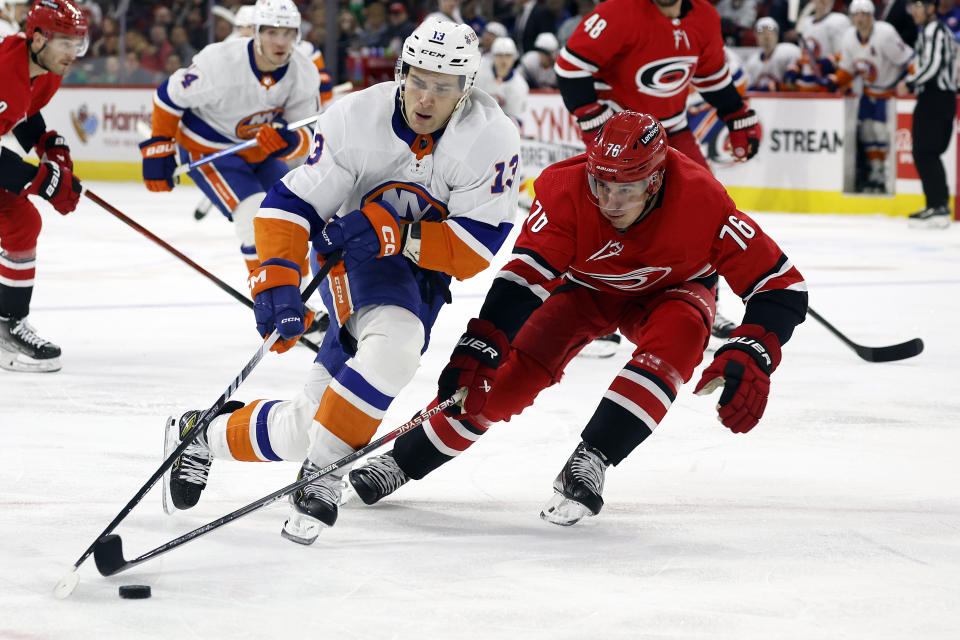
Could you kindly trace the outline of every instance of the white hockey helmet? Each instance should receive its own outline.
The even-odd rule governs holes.
[[[237,10],[234,19],[234,27],[247,27],[254,26],[255,14],[256,8],[252,5],[242,5]]]
[[[494,40],[490,50],[493,55],[511,55],[515,57],[519,54],[516,45],[512,39],[508,37],[499,37]]]
[[[852,0],[849,6],[848,12],[851,16],[857,13],[868,13],[871,15],[875,15],[875,4],[870,0]]]
[[[262,54],[263,50],[260,40],[260,30],[264,27],[270,27],[291,28],[296,30],[295,46],[300,40],[300,33],[301,17],[297,7],[292,0],[258,0],[255,5],[252,24],[254,25],[254,39],[258,52]],[[292,57],[293,48],[290,53]]]
[[[757,20],[754,27],[755,32],[758,33],[765,31],[771,31],[775,33],[779,33],[779,26],[775,19],[765,15]]]
[[[472,87],[480,65],[481,57],[478,38],[472,28],[465,24],[459,24],[434,18],[428,18],[404,41],[401,54],[397,61],[396,78],[401,83],[408,67],[411,66],[430,71],[464,77],[462,88],[464,97]]]

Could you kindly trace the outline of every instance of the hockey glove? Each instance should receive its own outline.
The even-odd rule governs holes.
[[[282,353],[293,347],[313,320],[313,312],[305,314],[299,288],[301,278],[299,266],[288,260],[273,258],[265,261],[250,273],[248,284],[254,300],[254,311],[258,333],[265,338],[276,329],[280,337],[272,347],[271,351]]]
[[[589,146],[595,139],[600,132],[605,122],[611,118],[614,114],[613,109],[608,105],[595,102],[574,110],[573,114],[581,130],[581,137],[585,145]]]
[[[399,254],[401,242],[397,212],[390,204],[385,202],[370,202],[361,209],[352,211],[344,216],[331,219],[325,226],[316,242],[322,255],[326,255],[340,248],[344,249],[344,267],[350,268],[373,259]]]
[[[73,211],[77,206],[82,189],[80,182],[68,168],[62,166],[55,162],[46,161],[39,164],[36,175],[31,182],[27,183],[21,193],[25,195],[30,194],[39,196],[49,201],[52,206],[61,214],[65,215]]]
[[[143,178],[148,190],[156,192],[173,190],[174,185],[174,173],[177,166],[175,154],[176,150],[176,144],[170,137],[155,136],[139,144],[142,156],[142,168]]]
[[[48,162],[54,162],[70,171],[74,170],[69,148],[64,137],[59,134],[54,130],[50,130],[43,134],[35,146],[35,150],[41,161]]]
[[[758,152],[762,135],[762,131],[759,118],[755,112],[744,105],[741,109],[723,118],[729,131],[729,140],[734,157],[739,161],[744,161],[750,159]]]
[[[438,401],[442,402],[451,397],[462,387],[467,387],[467,394],[462,403],[462,413],[473,416],[479,415],[487,401],[497,370],[509,348],[509,342],[505,334],[488,321],[475,318],[469,321],[466,332],[462,335],[452,354],[449,362],[440,374],[438,382]],[[456,404],[444,411],[449,415],[457,415],[461,412]]]
[[[721,423],[735,433],[746,433],[752,429],[763,415],[769,392],[770,376],[781,360],[780,343],[775,334],[758,325],[746,324],[734,330],[729,341],[716,351],[713,361],[704,372],[694,391],[698,395],[708,395],[723,384],[723,389],[718,405],[718,416]]]
[[[264,124],[257,131],[255,136],[259,147],[271,157],[286,155],[294,150],[300,144],[301,138],[299,131],[295,130],[287,130],[285,121],[279,119],[271,124]]]

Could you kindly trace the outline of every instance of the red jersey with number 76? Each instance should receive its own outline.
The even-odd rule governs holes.
[[[731,75],[725,59],[719,14],[707,0],[682,0],[680,18],[669,18],[663,15],[652,0],[607,0],[598,4],[593,12],[584,19],[570,37],[558,56],[555,67],[558,76],[570,78],[594,77],[598,99],[611,101],[623,108],[654,115],[670,133],[686,127],[686,102],[690,85],[701,92],[719,90],[731,82]]]
[[[722,275],[737,295],[747,302],[762,292],[767,302],[777,302],[783,294],[782,307],[791,308],[797,292],[807,291],[802,276],[777,245],[750,217],[738,210],[721,184],[704,168],[671,147],[666,160],[664,181],[653,209],[639,221],[621,232],[608,222],[587,196],[589,192],[584,154],[553,165],[544,170],[534,184],[537,198],[515,244],[514,253],[519,255],[504,267],[531,288],[546,285],[559,275],[569,281],[598,290],[623,295],[647,295],[688,281]]]

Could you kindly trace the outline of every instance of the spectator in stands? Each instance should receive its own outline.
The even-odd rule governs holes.
[[[377,48],[385,48],[389,45],[388,28],[386,17],[386,9],[384,3],[375,1],[368,4],[363,11],[364,17],[364,24],[357,34],[357,38],[362,42],[362,46],[372,49]]]
[[[779,25],[772,17],[763,17],[757,20],[755,27],[756,40],[760,50],[754,53],[746,62],[744,66],[748,90],[753,91],[779,91],[791,89],[793,82],[790,74],[794,73],[802,54],[800,47],[793,43],[779,42]]]
[[[356,54],[358,48],[356,42],[356,36],[360,29],[358,20],[354,14],[348,10],[344,9],[338,15],[337,66],[337,78],[336,82],[342,82],[348,79],[346,67],[348,57]]]
[[[495,40],[491,48],[490,56],[484,58],[476,76],[475,86],[488,94],[496,100],[506,114],[521,128],[521,119],[529,92],[529,88],[522,75],[515,70],[518,59],[516,45],[510,37],[502,37]]]
[[[119,54],[119,27],[115,19],[109,16],[103,19],[101,26],[101,35],[99,39],[92,44],[89,55],[94,58],[101,58]]]
[[[91,82],[97,84],[107,84],[114,85],[123,83],[122,67],[119,56],[115,55],[109,55],[104,59],[103,70],[98,74],[91,78]]]
[[[438,0],[438,5],[437,10],[427,15],[425,19],[436,18],[441,20],[454,22],[460,24],[464,23],[462,15],[460,11],[460,0]]]
[[[473,29],[475,33],[479,35],[484,32],[487,21],[478,11],[477,6],[477,0],[465,0],[460,7],[461,15],[465,23]]]
[[[187,30],[190,44],[198,51],[208,44],[208,31],[204,24],[204,15],[201,7],[193,6],[187,12],[185,20],[185,26]]]
[[[388,50],[393,53],[399,52],[405,39],[413,32],[416,26],[409,18],[407,7],[403,2],[395,1],[388,6],[388,22],[386,38]]]
[[[519,66],[530,88],[541,89],[557,89],[557,82],[554,66],[559,48],[559,44],[555,35],[549,32],[543,32],[538,35],[531,49],[521,56]]]
[[[715,7],[721,18],[721,29],[726,45],[731,46],[740,46],[743,32],[752,29],[757,17],[757,0],[718,0]]]
[[[156,81],[161,83],[164,78],[168,77],[183,66],[180,58],[178,54],[174,52],[170,52],[165,61],[164,68],[160,79]]]
[[[957,7],[956,0],[939,0],[937,6],[937,12],[938,18],[951,32],[958,41],[960,41],[960,8]]]
[[[150,28],[149,35],[150,43],[148,47],[141,56],[140,61],[141,66],[151,72],[159,72],[163,70],[167,57],[173,52],[173,48],[168,39],[166,26],[155,24]]]
[[[139,55],[134,51],[127,51],[125,58],[122,80],[124,84],[154,86],[154,80],[152,74],[140,66]]]
[[[505,26],[498,22],[492,21],[487,23],[482,33],[480,33],[480,46],[482,55],[490,52],[494,40],[500,37],[508,37],[508,32]]]
[[[567,40],[583,19],[592,12],[596,4],[596,0],[576,0],[577,14],[570,17],[563,21],[558,28],[557,33],[557,38],[561,46],[565,45]]]
[[[174,23],[172,11],[166,6],[162,4],[158,4],[153,11],[153,24],[156,25],[163,26],[168,32]]]
[[[537,36],[542,33],[553,33],[556,26],[555,17],[547,7],[536,0],[525,0],[519,7],[519,11],[516,17],[514,25],[514,38],[520,53],[523,54],[533,49]]]
[[[189,42],[186,29],[182,26],[174,26],[170,31],[169,40],[172,47],[172,51],[179,56],[184,65],[190,64],[196,51]]]
[[[917,27],[908,11],[909,0],[883,0],[878,18],[893,25],[906,45],[913,47],[916,41],[918,32]]]

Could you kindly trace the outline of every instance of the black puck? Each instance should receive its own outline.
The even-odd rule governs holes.
[[[147,585],[125,585],[119,587],[119,597],[126,599],[145,599],[151,597],[151,587]]]

